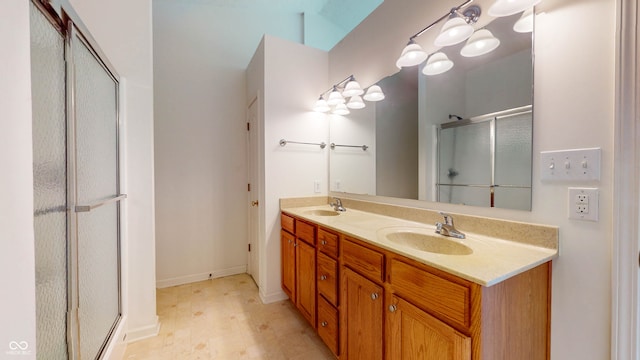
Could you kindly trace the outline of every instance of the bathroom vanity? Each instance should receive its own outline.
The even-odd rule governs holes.
[[[435,220],[441,216],[433,211],[390,206],[386,208],[373,207],[364,211],[349,207],[367,208],[365,202],[350,201],[345,212],[336,212],[328,205],[299,206],[282,201],[281,206],[282,278],[283,289],[331,350],[339,359],[465,359],[469,360],[528,359],[549,359],[550,300],[551,296],[551,260],[557,257],[557,228],[465,216],[459,215],[458,229],[467,234],[466,239],[455,239],[435,234]],[[383,215],[391,208],[408,216],[394,217]],[[508,233],[517,238],[513,241],[508,240]]]

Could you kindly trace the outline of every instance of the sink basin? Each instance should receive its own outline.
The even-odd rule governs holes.
[[[389,241],[397,245],[415,250],[438,254],[453,255],[468,255],[474,253],[471,248],[455,239],[446,237],[439,235],[425,233],[429,230],[418,229],[420,230],[412,230],[404,229],[400,230],[385,231],[382,235]]]
[[[308,210],[310,211],[306,211],[305,214],[315,216],[337,216],[341,213],[335,211],[329,210]]]

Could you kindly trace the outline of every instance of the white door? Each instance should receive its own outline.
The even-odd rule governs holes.
[[[247,149],[248,179],[247,184],[248,232],[248,262],[247,271],[252,277],[258,286],[260,286],[259,275],[259,253],[260,205],[261,192],[259,178],[259,163],[259,148],[259,128],[258,115],[260,111],[258,97],[255,97],[248,107],[247,116]]]

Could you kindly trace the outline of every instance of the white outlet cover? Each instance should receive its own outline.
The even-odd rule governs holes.
[[[599,211],[599,188],[577,188],[569,187],[568,204],[569,219],[592,221],[598,221]],[[587,196],[587,201],[582,201],[583,196]]]

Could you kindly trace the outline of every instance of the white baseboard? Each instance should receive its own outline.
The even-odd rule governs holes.
[[[149,338],[156,336],[160,332],[161,324],[157,315],[153,324],[146,326],[128,330],[127,332],[126,343],[129,343]]]
[[[259,291],[259,295],[261,300],[264,304],[267,304],[276,302],[288,299],[288,296],[284,292],[280,290],[280,291],[274,293],[268,294],[263,294],[262,291]]]
[[[233,275],[239,274],[246,273],[247,269],[246,265],[242,265],[235,267],[219,270],[203,273],[184,276],[160,280],[157,280],[156,285],[157,288],[163,288],[180,285],[201,281],[207,280],[211,278],[216,278]]]

